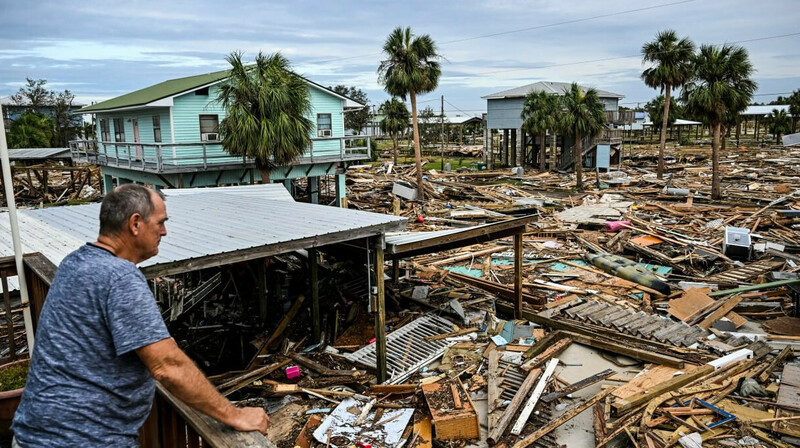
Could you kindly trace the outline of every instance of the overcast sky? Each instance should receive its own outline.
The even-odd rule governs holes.
[[[154,1],[144,0],[106,1],[0,0],[0,94],[7,96],[24,84],[26,77],[46,79],[51,90],[71,90],[79,102],[87,103],[111,98],[169,79],[200,74],[227,68],[224,57],[234,50],[242,50],[250,60],[259,52],[285,54],[297,72],[322,85],[346,84],[364,89],[373,105],[388,99],[375,75],[385,38],[396,26],[410,26],[416,34],[430,34],[444,58],[439,88],[419,99],[420,107],[433,106],[438,111],[444,94],[446,114],[480,114],[487,106],[480,96],[542,80],[576,82],[626,95],[621,103],[630,106],[646,102],[659,93],[642,84],[640,47],[660,30],[670,28],[700,44],[734,43],[748,49],[759,87],[755,101],[766,102],[800,88],[800,0],[739,0],[541,1],[537,0],[383,1],[214,1],[202,0]]]

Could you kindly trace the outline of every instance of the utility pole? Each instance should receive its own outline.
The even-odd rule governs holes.
[[[442,94],[441,99],[441,136],[440,134],[441,142],[441,158],[442,156],[441,165],[441,170],[443,173],[445,168],[444,165],[444,144],[445,140],[444,135],[445,135],[444,126],[444,98]]]

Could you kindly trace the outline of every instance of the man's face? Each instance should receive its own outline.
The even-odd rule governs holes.
[[[168,219],[165,204],[158,194],[151,193],[151,197],[154,205],[154,210],[147,220],[142,220],[141,226],[137,240],[140,251],[140,257],[142,261],[150,258],[158,254],[158,247],[162,237],[167,235],[165,223]]]

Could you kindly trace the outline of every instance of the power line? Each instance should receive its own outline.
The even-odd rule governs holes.
[[[503,35],[548,28],[589,21],[598,19],[627,14],[688,3],[693,2],[697,0],[684,0],[681,1],[656,5],[647,7],[621,11],[600,15],[553,23],[531,27],[489,34],[475,36],[449,41],[442,42],[440,45],[446,45],[468,41],[481,39]],[[311,61],[305,63],[307,64],[323,64],[340,61],[356,59],[373,56],[378,56],[383,53],[379,52],[353,56],[330,59],[319,61]]]
[[[498,70],[477,73],[482,75],[529,70],[536,70],[540,69],[592,63],[603,62],[632,58],[640,58],[642,54],[637,54],[635,55],[631,55],[596,59],[555,64],[545,65],[534,67],[519,68]],[[774,39],[789,37],[800,35],[800,32],[776,35],[736,41],[727,42],[724,44],[739,44]]]
[[[565,25],[573,24],[603,18],[627,14],[644,11],[694,2],[696,0],[686,0],[675,2],[628,10],[605,14],[572,20],[537,26],[477,36],[444,42],[443,44],[448,44],[457,43],[485,38],[536,30]]]

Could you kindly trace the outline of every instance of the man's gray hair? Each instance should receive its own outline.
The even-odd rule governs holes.
[[[158,194],[161,199],[165,199],[164,193],[136,184],[124,184],[114,189],[104,197],[100,212],[100,235],[109,236],[117,235],[120,231],[124,229],[130,216],[136,213],[140,214],[144,220],[148,220],[155,207],[150,193]]]

